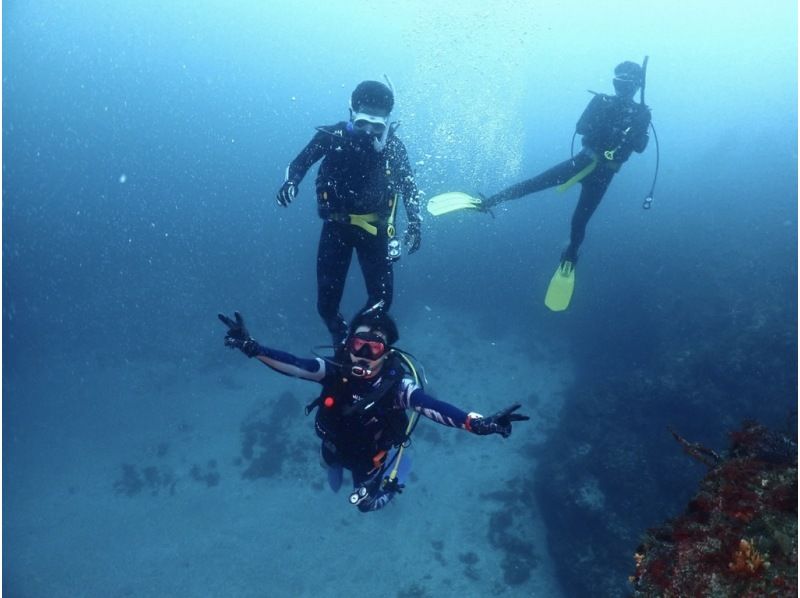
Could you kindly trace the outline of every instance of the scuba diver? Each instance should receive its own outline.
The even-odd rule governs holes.
[[[363,513],[383,508],[398,493],[402,493],[401,472],[403,453],[419,414],[445,426],[464,429],[478,435],[499,434],[505,438],[511,434],[513,422],[529,420],[529,416],[513,413],[521,407],[518,403],[487,418],[473,412],[468,413],[452,405],[434,398],[424,392],[413,364],[403,352],[393,347],[399,336],[395,323],[385,312],[374,306],[359,313],[352,321],[344,348],[339,350],[335,358],[302,358],[260,345],[249,334],[241,314],[235,311],[233,319],[221,314],[217,316],[228,328],[224,341],[225,346],[237,349],[282,374],[319,383],[322,387],[319,397],[306,407],[306,415],[316,408],[315,430],[322,442],[321,457],[328,470],[329,485],[336,492],[341,486],[344,468],[352,473],[354,489],[348,500]],[[410,421],[405,412],[409,409],[414,411]]]
[[[548,293],[556,306],[567,307],[574,284],[574,269],[578,259],[578,250],[584,239],[587,223],[600,203],[614,176],[634,151],[641,154],[649,143],[648,131],[651,119],[650,109],[646,105],[634,101],[634,95],[644,84],[644,68],[636,63],[627,60],[615,67],[613,83],[615,96],[595,93],[576,125],[576,134],[582,135],[582,150],[575,156],[530,179],[514,185],[487,198],[480,207],[487,209],[507,200],[514,199],[558,185],[560,191],[564,191],[576,183],[581,183],[581,193],[571,221],[570,242],[562,254],[560,263]]]
[[[486,211],[502,202],[524,196],[556,186],[561,193],[576,183],[581,183],[581,193],[571,221],[570,242],[561,255],[560,264],[550,283],[544,302],[552,311],[562,311],[568,307],[574,287],[574,269],[578,259],[578,250],[584,239],[587,223],[600,203],[614,176],[634,152],[642,153],[648,145],[651,116],[649,107],[644,104],[644,91],[647,57],[642,65],[629,61],[623,62],[615,68],[613,82],[615,96],[592,92],[593,97],[578,121],[575,134],[582,136],[582,149],[578,154],[532,178],[516,184],[487,198],[476,198],[460,192],[447,193],[431,198],[427,209],[435,215],[466,208]],[[650,207],[655,181],[654,177],[653,186],[643,205],[646,209]],[[635,102],[634,95],[641,89],[640,103]]]
[[[322,159],[316,179],[317,209],[323,223],[317,254],[317,308],[332,337],[334,346],[343,344],[349,328],[339,309],[349,266],[355,249],[365,281],[368,298],[365,305],[373,305],[382,299],[384,311],[390,308],[393,296],[393,263],[401,256],[401,246],[395,230],[397,204],[402,198],[408,221],[404,241],[410,255],[418,250],[421,242],[421,217],[419,211],[419,194],[404,144],[395,134],[398,123],[387,121],[394,105],[394,92],[388,79],[389,86],[377,81],[363,81],[351,92],[350,119],[330,126],[320,126],[310,142],[287,167],[285,180],[277,194],[277,203],[286,208],[296,197],[299,185],[311,166]]]

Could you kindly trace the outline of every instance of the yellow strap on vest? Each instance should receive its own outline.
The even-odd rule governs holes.
[[[388,478],[389,481],[394,480],[397,476],[406,442],[398,448],[398,454],[393,468]],[[400,351],[399,355],[409,367],[411,369],[414,379],[417,384],[420,384],[420,379],[415,367],[409,358]],[[410,418],[406,431],[406,435],[408,436],[413,428],[415,423],[419,416],[419,413],[415,411]]]
[[[377,213],[369,213],[367,214],[348,214],[350,224],[361,228],[371,235],[377,235],[378,229],[373,223],[379,222],[379,217]]]
[[[405,444],[402,444],[398,450],[398,454],[394,465],[392,470],[389,475],[388,480],[390,481],[394,480],[397,476],[401,461],[403,456],[403,452],[405,448]],[[406,431],[407,435],[413,427],[416,420],[420,415],[415,411],[410,418],[408,426]]]
[[[596,168],[598,161],[596,157],[591,160],[593,161],[564,183],[557,187],[557,192],[563,192],[582,180],[592,172]]]

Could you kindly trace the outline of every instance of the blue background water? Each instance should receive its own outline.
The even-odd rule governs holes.
[[[13,515],[16,482],[47,458],[48,445],[33,453],[14,447],[18,435],[82,434],[92,423],[103,425],[104,388],[93,374],[108,365],[158,361],[184,372],[218,363],[221,343],[216,311],[242,310],[260,341],[299,352],[327,336],[315,312],[314,262],[318,232],[311,173],[288,211],[273,202],[287,164],[311,137],[314,126],[346,118],[350,91],[360,81],[389,75],[397,88],[396,116],[421,188],[430,196],[449,190],[492,193],[566,158],[575,121],[590,98],[587,89],[610,93],[613,66],[649,54],[647,96],[661,143],[661,165],[653,210],[640,209],[655,168],[655,144],[624,166],[588,227],[573,304],[565,314],[552,314],[541,305],[544,291],[564,245],[577,190],[562,196],[550,191],[502,206],[495,219],[468,213],[426,220],[421,253],[403,259],[396,271],[395,314],[401,326],[427,305],[445,306],[468,316],[462,326],[524,331],[543,346],[567,344],[581,389],[632,370],[653,372],[700,350],[731,354],[739,336],[755,329],[766,338],[795,333],[797,320],[797,8],[794,2],[613,2],[594,7],[578,1],[539,6],[527,2],[473,3],[305,3],[139,2],[122,5],[88,2],[5,3],[3,10],[3,354],[4,520]],[[738,402],[729,422],[710,422],[698,433],[719,446],[728,423],[749,415],[780,426],[796,397],[771,394],[771,382],[797,364],[794,341],[786,355],[759,354],[750,372],[764,386],[764,401]],[[350,313],[362,303],[360,280],[353,275],[343,305]],[[503,368],[502,354],[464,368]],[[5,538],[4,567],[15,552],[15,538]],[[692,407],[674,404],[679,418],[692,419]]]

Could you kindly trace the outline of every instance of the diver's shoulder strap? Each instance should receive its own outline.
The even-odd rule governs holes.
[[[402,381],[408,374],[404,365],[405,357],[401,358],[394,356],[384,365],[385,373],[377,386],[362,400],[357,403],[344,408],[342,413],[346,416],[363,414],[385,400],[390,394]],[[341,376],[337,376],[336,382],[332,385],[324,385],[320,395],[315,399],[305,406],[306,415],[310,414],[313,410],[319,407],[325,396],[340,393],[346,385]],[[416,372],[412,372],[414,379],[418,380]]]
[[[307,416],[321,405],[325,397],[333,395],[334,397],[338,396],[346,385],[346,383],[339,366],[336,366],[336,370],[331,372],[333,377],[326,382],[324,378],[319,395],[312,401],[307,404],[304,409],[305,415]],[[330,362],[326,362],[326,367],[331,367]]]

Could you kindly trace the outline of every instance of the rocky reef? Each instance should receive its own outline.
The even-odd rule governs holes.
[[[615,597],[631,596],[632,557],[638,545],[653,546],[649,553],[656,563],[640,584],[639,596],[714,596],[714,587],[707,593],[680,592],[672,594],[656,588],[658,566],[666,566],[670,535],[665,533],[641,542],[644,533],[666,519],[688,525],[681,514],[688,502],[693,517],[706,516],[718,526],[721,540],[716,559],[726,575],[753,565],[753,575],[764,580],[778,579],[768,590],[778,592],[783,579],[791,590],[795,577],[788,572],[792,549],[783,538],[796,534],[783,518],[753,514],[766,512],[754,501],[763,496],[777,513],[789,508],[784,499],[787,492],[796,500],[792,487],[791,470],[784,461],[770,464],[781,451],[777,445],[766,451],[763,438],[796,440],[797,347],[793,328],[783,325],[743,325],[723,332],[715,328],[689,343],[679,335],[661,336],[657,353],[661,359],[611,375],[580,380],[568,391],[557,430],[534,453],[539,464],[532,489],[548,527],[548,548],[565,595]],[[725,506],[727,520],[704,502],[708,487],[693,498],[708,475],[715,472],[719,483],[727,479],[726,498],[741,508]],[[699,462],[684,455],[669,430],[674,429],[700,446],[719,447],[724,456],[716,459],[712,450]],[[776,432],[761,432],[750,423],[733,435],[731,451],[723,452],[729,431],[754,418]],[[758,445],[762,455],[770,455],[765,464],[745,455],[751,444]],[[686,538],[679,538],[676,549],[684,550]],[[639,552],[643,564],[648,553]],[[680,526],[677,533],[688,533]]]
[[[678,438],[688,453],[708,466],[709,471],[683,514],[659,527],[649,530],[634,555],[634,572],[630,579],[637,597],[664,596],[735,596],[739,597],[797,596],[797,445],[786,435],[774,432],[754,422],[747,422],[742,429],[731,433],[731,448],[723,458],[699,445]]]

